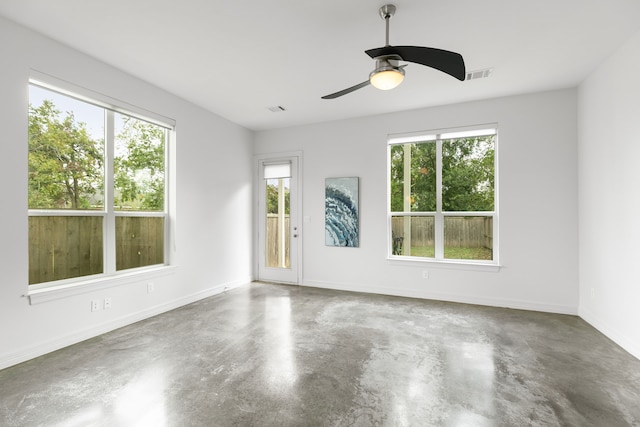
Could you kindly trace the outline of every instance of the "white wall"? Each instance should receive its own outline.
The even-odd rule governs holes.
[[[640,258],[640,78],[640,31],[617,51],[583,82],[579,89],[579,155],[580,263],[579,267],[580,287],[579,315],[640,359],[640,276],[637,269]]]
[[[303,226],[303,284],[316,286],[578,314],[639,358],[640,284],[634,272],[640,229],[636,216],[640,203],[636,184],[640,181],[640,130],[637,125],[640,114],[640,33],[630,40],[576,89],[489,100],[252,134],[247,130],[87,56],[0,18],[0,126],[2,130],[2,214],[0,224],[0,368],[5,367],[119,326],[251,280],[252,266],[252,155],[303,150],[303,214],[311,220]],[[27,292],[27,80],[31,68],[177,120],[177,221],[175,225],[175,274],[154,279],[157,292],[146,294],[146,280],[35,305],[22,296]],[[499,122],[500,272],[484,272],[386,261],[386,138],[389,134]],[[324,245],[324,178],[353,175],[361,177],[361,248],[331,248]],[[112,297],[114,308],[93,313],[88,309],[90,300]],[[424,269],[430,272],[429,280],[420,278]]]
[[[252,180],[252,133],[245,129],[89,57],[0,18],[0,116],[2,164],[0,174],[3,189],[0,229],[0,368],[4,367],[179,305],[219,292],[226,286],[235,286],[250,281],[252,272]],[[31,68],[176,120],[177,142],[175,149],[177,193],[177,220],[175,224],[174,274],[155,278],[155,293],[146,294],[146,280],[34,305],[24,296],[28,289],[27,226],[27,139],[28,79]],[[111,297],[114,305],[110,310],[90,312],[90,300]]]
[[[552,92],[460,104],[357,119],[262,132],[256,134],[254,152],[258,154],[303,150],[303,215],[309,217],[309,222],[303,224],[303,285],[419,297],[575,314],[578,308],[577,181],[577,145],[576,90],[563,90]],[[481,124],[499,123],[499,170],[500,262],[503,267],[499,272],[472,271],[386,260],[386,139],[389,134]],[[324,178],[341,176],[360,176],[361,239],[359,248],[326,247],[324,243]],[[429,270],[429,279],[422,279],[423,269]]]

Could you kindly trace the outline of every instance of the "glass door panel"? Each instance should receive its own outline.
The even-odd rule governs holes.
[[[265,208],[266,214],[265,251],[265,263],[266,267],[275,268],[290,268],[290,178],[277,178],[273,179],[265,179],[266,187],[266,204]]]

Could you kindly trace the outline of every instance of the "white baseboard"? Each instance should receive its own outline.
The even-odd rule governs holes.
[[[238,280],[220,284],[204,290],[133,313],[128,314],[88,328],[45,342],[39,343],[33,346],[25,347],[17,351],[0,355],[0,369],[6,368],[80,342],[154,316],[238,287],[251,282],[253,277],[247,277]]]
[[[583,308],[581,308],[579,312],[579,316],[588,323],[607,337],[613,341],[636,358],[640,360],[640,343],[638,340],[638,336],[634,337],[630,337],[619,331],[617,328],[613,327],[590,311]]]
[[[474,296],[458,295],[435,292],[425,290],[405,289],[397,287],[388,287],[366,286],[343,283],[306,280],[301,285],[306,286],[347,291],[358,292],[424,299],[488,306],[546,312],[559,314],[578,315],[577,307],[552,304],[537,303],[527,301],[491,298],[486,298]]]

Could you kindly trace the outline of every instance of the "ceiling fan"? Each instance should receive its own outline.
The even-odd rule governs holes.
[[[392,89],[398,86],[404,78],[406,64],[400,66],[399,61],[411,62],[431,67],[450,75],[461,81],[465,81],[466,73],[463,57],[458,53],[434,48],[413,46],[389,46],[389,21],[396,11],[396,6],[392,4],[386,4],[379,9],[379,14],[386,24],[386,31],[385,46],[368,50],[364,52],[376,61],[376,67],[370,74],[368,80],[348,88],[322,97],[322,99],[334,99],[364,87],[370,84],[379,89],[384,90]]]

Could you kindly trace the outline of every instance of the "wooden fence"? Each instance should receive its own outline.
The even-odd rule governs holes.
[[[445,217],[445,247],[485,248],[493,249],[493,219],[490,217],[479,217]],[[392,217],[392,232],[394,237],[401,237],[405,235],[404,224],[405,219],[411,222],[411,244],[413,247],[430,246],[434,246],[434,217]]]
[[[103,273],[103,216],[30,216],[29,221],[29,284],[42,283],[52,281]],[[144,266],[164,263],[164,217],[116,217],[116,269],[121,270]]]
[[[266,248],[266,267],[280,267],[280,248],[278,244],[278,235],[279,231],[278,222],[278,214],[267,214],[266,231],[266,242],[265,240]],[[290,220],[289,215],[285,215],[285,266],[287,269],[290,265],[289,261],[290,247],[289,243],[290,229]]]
[[[164,263],[164,217],[116,217],[116,269],[121,270]]]
[[[489,217],[445,217],[445,247],[480,248],[493,249],[493,219]],[[411,238],[413,247],[428,246],[434,246],[434,217],[406,217],[411,219]],[[278,224],[277,214],[268,214],[266,229],[266,266],[279,267]],[[404,236],[404,217],[393,217],[392,222],[393,236]],[[286,267],[289,267],[289,216],[285,215],[285,247]]]
[[[103,257],[102,216],[31,216],[29,220],[29,283],[32,284],[103,273]],[[116,269],[121,270],[150,265],[160,264],[164,263],[164,217],[116,217]],[[491,217],[447,217],[445,223],[445,247],[493,248],[493,225]],[[404,236],[404,219],[411,218],[411,237],[412,247],[433,246],[434,238],[434,217],[393,217],[392,222],[392,230],[395,237]],[[266,266],[271,267],[279,267],[278,222],[277,215],[270,213],[267,217],[266,236]],[[285,215],[285,266],[289,268],[289,216]]]

